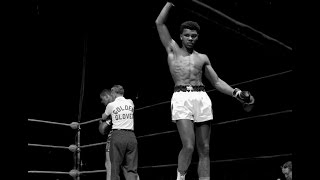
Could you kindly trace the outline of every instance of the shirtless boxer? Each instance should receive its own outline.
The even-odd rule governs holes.
[[[210,123],[213,118],[211,100],[207,94],[202,80],[203,74],[218,91],[235,98],[245,105],[253,105],[254,99],[248,91],[241,91],[240,89],[231,87],[216,74],[207,55],[198,52],[194,50],[194,46],[199,37],[200,27],[196,22],[188,21],[181,24],[180,29],[180,33],[181,47],[172,39],[165,23],[170,10],[174,5],[168,1],[162,9],[155,22],[160,39],[168,55],[167,59],[171,75],[175,85],[171,101],[172,122],[175,122],[182,142],[182,148],[178,156],[177,180],[185,180],[185,176],[189,167],[196,142],[196,146],[199,158],[198,167],[198,172],[199,180],[210,180],[210,159],[209,155],[211,127]]]

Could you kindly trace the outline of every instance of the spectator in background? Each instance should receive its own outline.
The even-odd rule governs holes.
[[[282,173],[283,173],[286,179],[287,180],[292,180],[292,163],[291,161],[287,161],[287,162],[282,165],[284,166],[281,166]]]

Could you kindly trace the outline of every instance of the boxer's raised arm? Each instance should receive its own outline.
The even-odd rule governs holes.
[[[173,4],[169,2],[168,1],[162,9],[155,22],[156,24],[157,30],[161,41],[164,47],[165,47],[168,53],[170,50],[170,44],[172,41],[172,39],[168,29],[166,25],[165,24],[166,20],[168,16],[169,11],[173,6]]]

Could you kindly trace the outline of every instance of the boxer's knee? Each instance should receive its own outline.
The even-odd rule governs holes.
[[[185,145],[183,146],[183,150],[185,153],[192,154],[194,151],[194,145],[190,144]]]
[[[199,154],[201,156],[209,156],[210,151],[210,147],[209,144],[205,144],[203,145],[198,148]]]

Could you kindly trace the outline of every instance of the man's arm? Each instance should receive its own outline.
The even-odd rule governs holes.
[[[205,76],[216,89],[221,92],[230,96],[233,96],[233,93],[235,89],[233,88],[224,81],[218,77],[217,73],[216,73],[212,67],[210,62],[208,58],[206,56],[206,62],[204,66],[205,66],[205,73],[204,71]]]
[[[160,37],[160,39],[163,45],[166,49],[169,54],[170,48],[170,44],[172,41],[172,39],[167,27],[165,24],[169,11],[173,5],[172,3],[168,2],[167,2],[161,11],[157,18],[155,22],[156,24],[157,30]]]
[[[106,115],[105,111],[102,115],[102,120],[106,120],[108,116],[109,115]]]
[[[105,111],[102,115],[102,119],[105,120],[109,117],[108,116],[112,115],[111,114],[112,108],[110,104],[109,103],[106,107]]]
[[[233,97],[240,101],[240,102],[245,105],[243,106],[244,110],[248,112],[251,111],[251,110],[253,106],[251,106],[255,101],[254,97],[251,95],[249,91],[241,91],[241,90],[237,88],[233,88],[224,81],[218,77],[217,73],[216,73],[212,67],[210,62],[206,55],[205,57],[206,59],[205,67],[205,71],[204,73],[206,77],[215,88],[219,91],[223,93]]]

